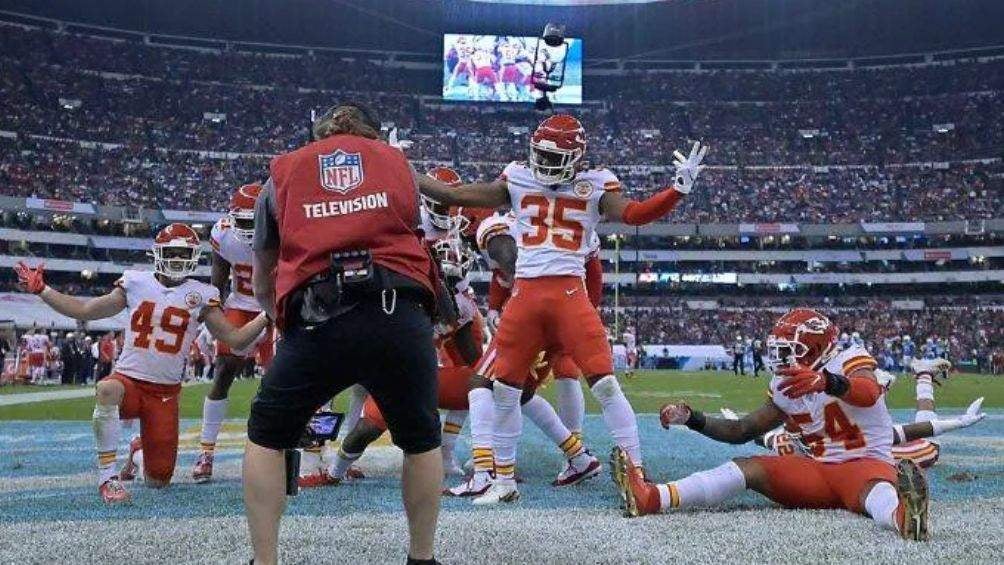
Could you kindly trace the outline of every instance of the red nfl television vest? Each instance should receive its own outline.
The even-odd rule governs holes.
[[[304,147],[272,159],[270,170],[275,189],[275,211],[280,234],[280,243],[276,277],[276,298],[278,322],[282,325],[285,305],[291,293],[314,276],[329,269],[331,252],[369,249],[375,263],[417,282],[432,291],[431,260],[416,231],[419,220],[419,199],[411,168],[401,152],[380,141],[352,135],[337,135],[311,143]]]

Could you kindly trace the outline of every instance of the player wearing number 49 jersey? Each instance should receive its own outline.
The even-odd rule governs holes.
[[[211,282],[225,298],[223,302],[225,315],[231,324],[240,327],[254,319],[261,311],[251,286],[253,253],[251,244],[254,233],[254,208],[263,186],[253,183],[241,186],[231,198],[229,213],[213,226],[210,237],[212,251],[212,269]],[[203,403],[203,419],[200,440],[200,455],[192,469],[192,477],[198,484],[211,481],[216,441],[227,412],[229,390],[235,377],[243,370],[249,358],[257,357],[263,367],[267,367],[271,360],[273,351],[272,331],[267,331],[254,346],[237,351],[222,342],[217,342],[216,353],[217,358],[212,385]]]
[[[96,298],[80,299],[65,295],[45,285],[43,265],[31,268],[20,262],[15,268],[20,284],[28,291],[39,295],[45,303],[61,314],[82,321],[107,318],[127,309],[129,316],[124,347],[111,375],[97,383],[93,423],[98,454],[100,496],[107,503],[125,502],[131,499],[119,480],[135,474],[141,462],[148,487],[163,487],[169,483],[174,470],[178,441],[178,401],[185,360],[201,321],[217,339],[238,350],[247,346],[269,325],[263,314],[239,329],[230,324],[219,307],[219,294],[216,288],[190,278],[195,272],[200,255],[199,238],[191,228],[182,224],[172,224],[158,232],[153,244],[154,272],[126,271],[110,293]],[[121,434],[120,417],[140,420],[140,436],[132,442],[129,459],[121,471],[116,468],[116,452]]]
[[[422,194],[434,201],[450,206],[495,208],[510,205],[514,216],[513,232],[518,248],[514,286],[511,297],[501,314],[496,339],[496,354],[491,364],[495,413],[495,479],[490,490],[474,502],[484,504],[513,501],[518,497],[514,478],[516,446],[521,430],[520,399],[523,385],[540,350],[555,349],[568,353],[585,377],[601,407],[605,422],[616,442],[638,462],[641,457],[636,418],[613,373],[613,363],[602,322],[584,287],[585,262],[598,223],[604,218],[633,225],[643,225],[666,215],[692,188],[707,148],[695,143],[689,157],[676,152],[674,185],[641,202],[630,201],[621,194],[619,181],[610,170],[585,168],[581,163],[586,150],[585,130],[579,121],[570,115],[555,115],[543,120],[531,137],[527,163],[510,163],[496,181],[451,187],[428,177],[416,176]]]
[[[709,418],[683,404],[665,405],[659,414],[664,427],[683,425],[711,438],[728,443],[744,443],[783,423],[788,429],[799,432],[808,449],[808,457],[771,455],[737,458],[714,469],[698,472],[680,480],[660,485],[648,483],[627,454],[615,447],[613,455],[614,474],[629,516],[718,504],[750,488],[786,507],[844,509],[870,516],[877,524],[896,530],[905,539],[928,540],[928,492],[924,474],[913,460],[901,460],[894,466],[892,454],[893,426],[884,398],[884,389],[875,379],[876,362],[863,347],[853,346],[841,352],[837,349],[838,328],[817,311],[801,308],[792,310],[779,319],[768,338],[769,363],[774,376],[770,384],[770,398],[764,406],[739,420]]]

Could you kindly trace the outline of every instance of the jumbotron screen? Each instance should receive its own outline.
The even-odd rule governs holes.
[[[557,91],[549,94],[551,101],[557,104],[582,104],[582,39],[566,38],[567,47],[553,48],[539,42],[539,55],[537,37],[524,37],[462,34],[444,34],[443,53],[443,99],[462,101],[532,102],[542,95],[533,85],[534,63],[539,77],[546,69],[552,83],[560,71],[562,58],[565,63],[563,84]]]

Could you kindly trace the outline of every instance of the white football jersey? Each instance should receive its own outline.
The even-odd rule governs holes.
[[[498,268],[498,264],[489,256],[487,248],[488,242],[494,237],[498,235],[511,235],[512,225],[516,219],[512,212],[501,214],[497,212],[491,216],[481,221],[476,232],[476,241],[478,248],[490,270],[494,270]]]
[[[261,307],[254,296],[252,284],[252,261],[253,251],[251,246],[240,239],[232,228],[228,218],[224,217],[217,221],[211,231],[210,240],[213,250],[231,265],[230,279],[231,283],[230,291],[224,303],[226,309],[235,309],[253,312],[261,312]]]
[[[217,288],[190,278],[176,287],[163,286],[153,272],[127,270],[115,284],[125,292],[130,322],[126,327],[124,347],[115,365],[116,371],[135,379],[164,384],[175,384],[181,382],[185,362],[191,345],[197,333],[203,308],[219,305],[219,292]]]
[[[503,176],[506,181],[515,218],[512,233],[519,248],[516,269],[516,278],[533,278],[551,276],[584,276],[584,261],[591,252],[597,225],[602,220],[598,202],[606,192],[620,190],[620,184],[616,176],[607,169],[592,169],[579,172],[570,182],[552,186],[545,185],[536,180],[530,168],[525,164],[513,162],[504,169]]]
[[[791,431],[800,430],[803,441],[814,458],[826,462],[840,462],[865,457],[874,458],[892,464],[893,423],[885,402],[885,393],[870,407],[857,407],[825,393],[812,393],[796,399],[789,398],[777,389],[784,377],[774,376],[770,383],[770,393],[773,403],[787,415],[787,426]],[[861,346],[852,345],[839,353],[825,365],[824,369],[832,373],[845,376],[861,368],[873,369],[878,365],[873,357]]]
[[[33,334],[26,337],[26,344],[29,351],[35,353],[47,353],[49,349],[49,338],[43,334]]]

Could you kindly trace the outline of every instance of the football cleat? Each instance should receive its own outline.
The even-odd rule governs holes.
[[[555,480],[552,482],[552,486],[568,486],[575,485],[597,476],[602,470],[602,466],[599,460],[587,450],[584,454],[584,462],[577,467],[572,460],[567,460],[565,467]]]
[[[474,499],[472,503],[479,506],[485,506],[496,505],[502,503],[512,503],[517,501],[520,495],[514,480],[498,480],[493,482],[484,494]]]
[[[214,454],[207,452],[201,452],[192,470],[192,477],[195,483],[200,484],[206,483],[212,480]]]
[[[365,479],[365,473],[358,467],[352,464],[347,470],[345,474],[344,480],[356,480]]]
[[[118,477],[114,476],[104,482],[99,487],[99,493],[104,503],[109,504],[122,504],[131,502],[131,496],[122,484]]]
[[[625,517],[636,517],[649,514],[659,513],[660,503],[659,494],[657,488],[645,480],[642,470],[634,465],[625,451],[619,447],[615,447],[612,452],[611,459],[621,479],[617,481],[619,492],[622,499]]]
[[[301,488],[314,488],[339,485],[342,481],[328,474],[326,470],[321,470],[319,472],[298,477],[298,486]]]
[[[443,496],[468,497],[476,497],[485,494],[491,485],[491,473],[484,471],[474,473],[462,483],[455,487],[444,489]]]
[[[908,540],[919,541],[926,541],[930,539],[928,524],[928,485],[923,472],[915,462],[907,459],[897,461],[897,490],[900,500],[900,509],[902,513],[899,524],[901,537]]]
[[[118,477],[120,481],[133,481],[140,471],[139,467],[136,462],[136,456],[137,452],[142,450],[142,445],[140,437],[138,436],[131,440],[129,453],[125,463],[120,470]]]

